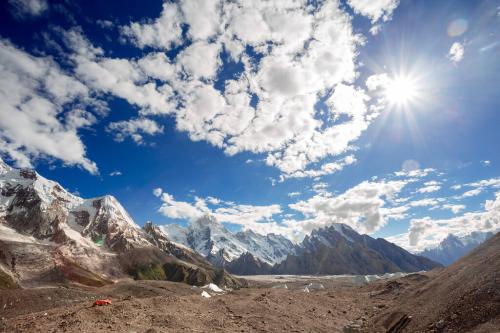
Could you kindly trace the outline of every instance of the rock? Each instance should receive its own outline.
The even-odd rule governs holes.
[[[442,319],[438,321],[435,325],[436,328],[440,330],[442,330],[446,325],[445,321]]]
[[[361,326],[357,324],[353,323],[351,323],[343,327],[343,333],[360,333],[361,331]]]

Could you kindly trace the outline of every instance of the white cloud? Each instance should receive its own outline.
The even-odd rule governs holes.
[[[491,165],[491,161],[487,160],[483,160],[482,159],[481,164],[486,167]]]
[[[450,49],[448,54],[448,58],[454,63],[458,63],[459,62],[463,59],[464,55],[464,45],[458,42],[454,42],[456,43],[453,43]]]
[[[40,16],[41,15],[48,10],[49,6],[47,0],[8,0],[8,1],[12,8],[13,15],[19,18],[32,17]]]
[[[96,122],[96,117],[84,109],[86,105],[94,105],[96,110],[103,110],[103,105],[90,98],[88,88],[80,82],[62,71],[57,64],[49,58],[34,57],[4,40],[0,40],[0,98],[2,102],[0,109],[0,152],[10,156],[20,167],[30,167],[32,159],[42,157],[56,158],[68,165],[78,165],[92,173],[97,173],[97,165],[87,158],[85,147],[78,135],[78,130],[91,125]]]
[[[230,2],[191,0],[185,0],[178,3],[165,2],[157,18],[128,24],[120,28],[121,37],[144,50],[143,57],[130,59],[110,57],[105,50],[95,46],[86,38],[79,27],[68,30],[57,29],[71,52],[65,59],[75,77],[54,81],[51,91],[68,100],[68,91],[84,90],[83,95],[111,96],[121,98],[137,109],[138,114],[132,118],[110,124],[107,128],[117,134],[115,138],[120,141],[129,136],[138,143],[143,143],[143,134],[154,135],[162,132],[161,126],[149,118],[153,115],[173,115],[178,130],[187,132],[193,141],[204,140],[232,155],[241,152],[264,153],[266,165],[277,167],[284,176],[303,177],[315,177],[339,171],[356,161],[353,155],[334,160],[353,149],[353,144],[378,115],[377,100],[372,100],[365,90],[354,85],[358,67],[358,47],[363,44],[363,37],[353,32],[352,19],[339,2],[318,2],[316,10],[300,1],[281,2],[255,1]],[[358,1],[351,1],[355,9],[375,20],[389,18],[398,1],[378,1],[376,5],[364,6]],[[223,50],[244,69],[222,83],[224,90],[216,89],[217,75],[225,70],[220,54]],[[64,159],[66,163],[82,165],[89,170],[96,169],[85,157],[85,148],[76,135],[76,128],[72,128],[74,138],[80,146],[73,157]],[[326,99],[328,108],[326,120],[315,108],[319,99]],[[71,117],[72,124],[92,124],[92,116],[78,117]],[[19,155],[22,144],[12,148],[1,147],[2,151]],[[164,52],[180,46],[180,51],[170,60]],[[27,161],[37,153],[25,153],[15,159]],[[258,62],[249,51],[250,47],[260,56]],[[46,153],[62,159],[60,153]],[[329,163],[321,162],[327,157],[333,157]],[[75,84],[74,89],[69,89],[67,83]],[[182,31],[182,26],[186,27],[185,40]],[[314,162],[316,169],[307,169]]]
[[[251,205],[237,204],[212,197],[203,198],[195,197],[193,202],[178,201],[171,195],[158,188],[154,190],[153,195],[160,197],[163,202],[159,210],[160,213],[170,218],[177,219],[186,219],[192,221],[197,219],[204,215],[208,214],[213,216],[220,222],[237,224],[249,229],[265,234],[265,230],[271,230],[268,228],[276,228],[277,224],[271,220],[272,216],[281,213],[281,208],[278,204],[260,206],[256,205]],[[207,202],[214,206],[214,208],[208,208]]]
[[[436,171],[436,170],[432,168],[420,169],[416,168],[418,169],[404,170],[398,171],[394,173],[396,176],[403,177],[421,178],[425,177],[431,173],[437,172]]]
[[[480,181],[470,183],[463,185],[456,185],[456,189],[459,189],[465,186],[466,187],[470,187],[474,188],[465,192],[461,195],[456,197],[458,199],[462,199],[464,198],[476,196],[480,194],[484,191],[488,189],[496,189],[500,188],[500,177],[496,177],[496,178],[485,179]]]
[[[411,201],[408,204],[413,207],[435,206],[440,202],[444,199],[428,198],[427,199],[423,199]]]
[[[439,190],[440,190],[441,186],[439,185],[427,185],[423,187],[418,189],[417,192],[422,193],[430,193],[435,192]]]
[[[295,197],[301,195],[301,192],[295,191],[297,192],[291,192],[287,194],[289,198],[290,196],[290,198]]]
[[[435,220],[429,217],[412,220],[408,233],[388,237],[388,239],[405,248],[412,251],[419,251],[429,247],[435,246],[450,233],[456,235],[461,236],[469,234],[474,231],[498,231],[500,227],[500,192],[498,192],[493,200],[486,200],[484,204],[485,209],[480,212],[467,212],[462,215],[447,219]],[[457,210],[461,210],[460,206]]]
[[[466,207],[465,205],[455,204],[444,204],[442,207],[442,209],[446,209],[450,210],[455,214],[456,214],[464,210]]]
[[[328,156],[337,156],[347,151],[378,113],[366,105],[371,101],[363,90],[352,85],[356,72],[356,49],[362,39],[353,33],[350,17],[335,3],[320,3],[316,12],[300,3],[290,2],[273,3],[258,1],[235,3],[227,2],[186,0],[179,5],[166,3],[159,19],[144,23],[133,23],[123,28],[122,33],[140,47],[148,46],[169,49],[178,43],[179,35],[175,27],[184,22],[188,25],[187,33],[193,42],[176,56],[171,65],[164,61],[165,66],[147,66],[168,70],[159,80],[169,80],[164,99],[172,103],[166,106],[156,102],[154,107],[129,96],[138,94],[143,76],[132,79],[133,71],[141,70],[146,77],[154,74],[154,70],[146,70],[138,59],[139,69],[133,62],[128,72],[127,86],[118,90],[116,80],[110,80],[109,84],[98,83],[94,76],[89,78],[83,73],[107,71],[110,78],[116,75],[108,62],[118,63],[118,59],[99,59],[92,65],[80,65],[86,82],[93,83],[101,89],[124,98],[130,102],[155,113],[175,113],[177,129],[188,132],[192,140],[204,140],[223,149],[230,155],[245,151],[268,154],[266,164],[278,167],[285,174],[299,177],[329,174],[340,170],[346,165],[354,163],[355,159],[350,157],[341,162],[330,162],[316,170],[305,171],[308,164],[319,161]],[[237,78],[226,80],[224,93],[214,89],[214,81],[219,71],[223,70],[220,55],[222,48],[228,51],[234,61],[241,61],[244,70]],[[327,124],[316,115],[315,104],[328,91],[334,91],[328,100],[332,122]],[[258,64],[245,52],[250,44],[262,57]],[[150,98],[161,99],[159,88],[152,85]],[[256,106],[250,105],[252,94],[259,100]],[[154,36],[173,36],[168,40],[160,40]],[[207,7],[201,16],[200,7]],[[182,106],[177,111],[173,104]],[[170,34],[159,31],[175,31]]]
[[[194,204],[186,202],[180,201],[175,200],[171,194],[164,192],[162,192],[160,197],[163,203],[159,209],[160,213],[170,218],[175,219],[182,219],[195,220],[206,214],[210,213],[210,211],[202,199],[196,200]],[[155,196],[159,192],[155,190]]]
[[[475,187],[478,188],[482,189],[491,188],[500,188],[500,177],[496,177],[496,178],[485,179],[480,181],[467,184],[467,186]]]
[[[112,172],[108,174],[113,177],[114,176],[121,176],[122,174],[122,172],[118,170],[114,170],[116,171],[112,171]]]
[[[378,21],[379,19],[388,20],[393,12],[399,4],[399,0],[347,0],[348,3],[353,9],[356,13],[363,15],[369,18],[374,22]]]
[[[155,121],[150,119],[144,118],[137,118],[124,121],[113,122],[108,125],[107,130],[114,133],[115,140],[119,142],[124,141],[126,137],[131,137],[136,143],[141,144],[143,143],[143,134],[152,135],[158,134],[163,132],[163,126],[158,125]]]
[[[461,196],[461,198],[471,197],[479,195],[482,191],[481,187],[476,189],[471,190],[464,192]]]
[[[386,212],[388,215],[396,213],[401,214],[405,209],[396,211],[385,210],[386,201],[392,201],[395,197],[408,182],[402,181],[392,181],[370,182],[366,181],[357,185],[338,196],[333,196],[328,193],[318,194],[308,199],[289,205],[290,208],[299,212],[305,216],[306,220],[297,222],[297,225],[303,225],[305,232],[334,223],[344,223],[363,233],[376,231],[385,225],[387,219]]]
[[[168,49],[175,45],[180,44],[182,32],[181,25],[182,21],[180,9],[177,4],[171,3],[165,1],[163,5],[163,9],[159,18],[155,20],[150,20],[142,23],[134,22],[122,28],[122,33],[132,41],[139,47],[143,48],[148,46],[158,48]]]
[[[332,174],[343,170],[345,166],[352,165],[357,161],[354,155],[349,155],[344,158],[338,161],[334,162],[323,163],[319,169],[310,169],[302,171],[297,171],[291,174],[282,176],[280,179],[282,181],[288,178],[301,178],[308,177],[312,178],[319,177]]]

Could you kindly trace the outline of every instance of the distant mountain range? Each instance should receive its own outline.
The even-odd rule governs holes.
[[[269,265],[273,265],[282,261],[286,258],[288,254],[295,252],[295,247],[293,243],[283,236],[274,234],[262,235],[249,230],[233,233],[228,230],[212,216],[206,215],[191,223],[187,228],[183,228],[176,224],[172,224],[160,226],[160,228],[167,236],[170,240],[188,247],[207,258],[209,261],[218,266],[224,266],[229,263],[248,253],[260,261]]]
[[[383,239],[374,239],[366,235],[361,235],[345,224],[334,224],[328,227],[316,230],[301,243],[296,245],[280,235],[271,234],[264,236],[247,230],[242,232],[232,233],[212,217],[204,216],[190,224],[186,229],[174,224],[160,226],[169,239],[195,250],[216,266],[223,267],[229,272],[242,275],[253,274],[378,274],[403,271],[407,272],[425,270],[440,266],[428,259],[412,254],[401,248]]]
[[[274,234],[262,235],[249,230],[233,233],[228,230],[211,216],[205,216],[193,222],[186,228],[175,225],[157,226],[149,222],[141,229],[116,199],[108,195],[87,200],[68,192],[59,184],[43,177],[33,170],[12,168],[0,160],[0,286],[17,285],[32,286],[47,283],[74,282],[89,285],[101,285],[129,277],[144,279],[165,279],[199,285],[211,282],[235,286],[245,283],[224,272],[239,274],[372,274],[401,271],[416,271],[430,269],[439,265],[430,260],[411,254],[399,247],[382,239],[374,239],[366,235],[360,235],[346,225],[337,224],[315,231],[300,244],[294,244],[283,236]]]
[[[440,265],[426,258],[412,254],[398,246],[381,238],[375,239],[367,235],[361,235],[345,224],[334,224],[325,228],[314,230],[309,237],[307,235],[294,254],[290,254],[285,261],[273,267],[273,272],[280,274],[381,274],[389,272],[412,272],[432,269]]]
[[[434,248],[430,248],[423,251],[418,254],[440,263],[446,266],[453,263],[462,257],[468,254],[477,247],[486,241],[495,234],[492,232],[472,232],[471,234],[460,237],[450,234]]]

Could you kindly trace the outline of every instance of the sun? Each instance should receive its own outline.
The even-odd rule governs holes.
[[[401,75],[389,79],[385,86],[384,90],[384,94],[387,101],[391,104],[397,106],[404,106],[410,103],[415,100],[418,96],[418,86],[415,80],[409,76]]]

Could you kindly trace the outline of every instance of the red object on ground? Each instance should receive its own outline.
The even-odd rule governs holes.
[[[108,305],[112,304],[112,301],[109,299],[102,299],[100,300],[96,300],[94,304],[95,306],[99,306]]]

